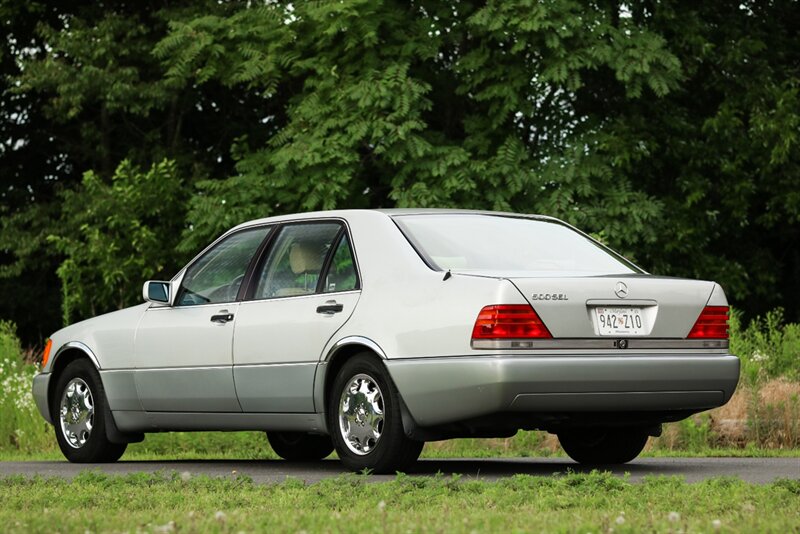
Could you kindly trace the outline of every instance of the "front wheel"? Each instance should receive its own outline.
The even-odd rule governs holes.
[[[405,435],[402,423],[399,394],[387,374],[383,365],[369,354],[359,354],[347,361],[334,379],[327,403],[327,423],[338,455],[345,466],[354,471],[370,470],[375,473],[390,473],[406,470],[416,461],[425,443],[412,440]]]
[[[558,433],[559,442],[566,453],[574,460],[582,464],[593,465],[605,465],[622,464],[632,461],[640,454],[648,440],[648,435],[646,431],[636,428],[614,428],[610,429],[573,430],[566,432]]]
[[[275,453],[282,458],[288,461],[316,461],[321,460],[330,455],[334,449],[330,436],[315,435],[302,432],[287,432],[267,431],[267,437],[269,442]]]
[[[105,393],[98,372],[88,360],[80,359],[68,364],[57,380],[52,407],[56,435],[59,446],[66,459],[74,463],[96,463],[113,462],[119,459],[128,445],[111,443],[106,436],[105,419],[107,409]]]

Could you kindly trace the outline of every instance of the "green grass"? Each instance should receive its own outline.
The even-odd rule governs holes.
[[[34,403],[31,388],[33,377],[38,371],[38,367],[24,362],[23,351],[15,334],[13,324],[0,320],[0,451],[9,451],[16,450],[33,452],[40,449],[52,435],[49,431],[49,425],[45,424]]]
[[[116,478],[88,471],[72,480],[13,477],[0,480],[0,522],[5,532],[81,532],[136,531],[159,532],[228,532],[251,531],[286,532],[501,532],[512,531],[605,532],[711,532],[796,531],[800,523],[800,481],[781,480],[768,485],[754,485],[724,477],[690,485],[675,477],[649,478],[637,485],[606,473],[572,474],[547,477],[518,476],[497,482],[467,481],[452,477],[415,478],[401,475],[391,482],[370,485],[368,475],[349,475],[308,485],[294,479],[277,484],[257,485],[245,477],[215,478],[142,474]]]
[[[778,308],[750,321],[746,328],[741,321],[741,314],[735,311],[731,318],[731,352],[739,356],[742,364],[741,373],[741,381],[750,384],[756,384],[763,380],[782,376],[792,380],[800,380],[800,323],[785,323],[783,309]]]

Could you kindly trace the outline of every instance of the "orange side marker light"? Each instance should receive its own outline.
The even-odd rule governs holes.
[[[46,365],[48,361],[52,347],[52,340],[48,339],[45,346],[43,356],[42,363],[42,367],[43,369]]]

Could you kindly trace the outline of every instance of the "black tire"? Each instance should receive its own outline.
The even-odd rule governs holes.
[[[57,442],[62,452],[68,461],[75,463],[105,463],[117,461],[125,451],[128,444],[121,444],[111,443],[107,438],[105,418],[110,415],[103,386],[99,374],[93,364],[89,360],[79,359],[69,363],[57,379],[51,402],[51,407]],[[82,433],[82,443],[70,444],[61,423],[61,401],[65,394],[65,390],[73,381],[82,388],[88,388],[89,394],[85,398],[90,399],[93,412],[91,416],[83,418],[91,422],[91,430],[87,433]],[[73,436],[77,436],[77,432],[72,432]]]
[[[588,465],[616,465],[630,462],[640,454],[647,442],[648,438],[647,432],[638,428],[614,428],[612,429],[590,429],[569,431],[558,434],[559,442],[566,453],[577,462]]]
[[[405,435],[402,423],[399,394],[380,361],[370,353],[363,353],[354,356],[345,363],[335,378],[327,400],[327,422],[334,446],[341,461],[350,470],[360,472],[366,469],[376,474],[406,471],[413,466],[421,453],[424,443],[410,439]],[[360,374],[374,381],[379,389],[383,420],[379,423],[380,435],[367,452],[357,453],[353,451],[346,441],[340,423],[339,410],[345,389]]]
[[[300,432],[281,432],[270,431],[266,432],[269,443],[276,454],[287,461],[316,461],[324,459],[332,453],[334,449],[330,436],[317,435]]]

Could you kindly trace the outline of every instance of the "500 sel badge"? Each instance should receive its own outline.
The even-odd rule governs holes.
[[[531,300],[542,300],[565,301],[569,300],[565,294],[561,293],[539,293],[531,295]]]

